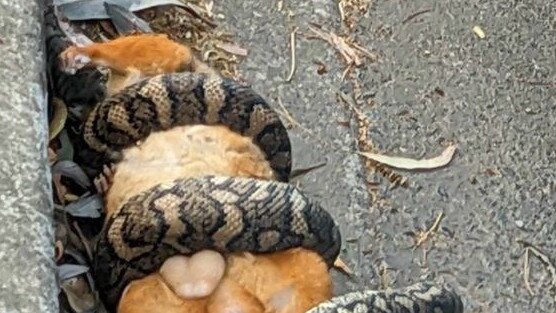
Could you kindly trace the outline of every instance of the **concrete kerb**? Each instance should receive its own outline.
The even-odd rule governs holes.
[[[10,313],[15,312],[21,313],[34,312],[51,313],[58,312],[56,273],[56,265],[54,259],[54,240],[53,207],[51,196],[51,175],[47,160],[48,132],[46,85],[42,13],[41,0],[0,0],[0,167],[0,237],[0,312]]]

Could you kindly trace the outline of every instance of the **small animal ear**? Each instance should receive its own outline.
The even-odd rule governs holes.
[[[87,56],[79,52],[74,46],[70,46],[60,54],[59,59],[60,64],[62,71],[68,74],[73,75],[79,70],[91,62],[91,59]]]

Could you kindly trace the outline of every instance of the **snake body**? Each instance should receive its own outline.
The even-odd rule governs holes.
[[[291,147],[287,130],[280,120],[278,114],[268,105],[264,99],[249,87],[215,75],[208,76],[186,72],[181,73],[162,74],[127,87],[117,94],[106,99],[93,109],[85,125],[84,132],[85,139],[92,148],[107,155],[115,160],[119,159],[119,151],[146,137],[153,131],[167,130],[172,127],[197,124],[214,125],[224,125],[234,131],[251,138],[265,154],[279,181],[287,181],[291,171]]]
[[[377,291],[373,290],[357,291],[333,298],[308,311],[307,313],[357,313],[361,312],[376,313],[464,313],[463,304],[459,296],[454,291],[443,286],[439,286],[429,283],[417,283],[407,287],[398,289],[392,289]]]
[[[168,184],[159,185],[131,198],[109,218],[98,245],[97,256],[94,266],[101,290],[108,291],[107,296],[108,303],[116,303],[122,290],[131,280],[143,277],[157,270],[167,258],[177,254],[190,254],[206,249],[228,252],[250,251],[259,253],[279,251],[293,247],[306,247],[317,251],[331,266],[339,253],[341,240],[339,230],[329,214],[292,185],[273,181],[265,181],[245,178],[209,176],[178,180]]]
[[[291,148],[287,132],[274,110],[250,87],[223,78],[189,73],[173,73],[152,77],[124,89],[117,94],[98,102],[86,120],[83,133],[85,142],[94,150],[105,155],[112,160],[118,160],[122,151],[156,131],[162,131],[172,127],[196,124],[225,125],[234,131],[251,138],[263,151],[276,174],[277,181],[266,181],[248,178],[211,176],[183,179],[158,185],[130,198],[108,217],[97,243],[92,269],[102,297],[108,309],[114,312],[124,287],[131,281],[146,276],[156,270],[169,257],[176,254],[190,254],[205,249],[212,249],[224,252],[248,251],[254,253],[272,252],[301,246],[316,251],[331,265],[340,252],[341,238],[338,226],[328,212],[298,189],[287,183],[291,168]],[[457,294],[446,288],[428,284],[417,284],[404,289],[389,291],[362,291],[339,296],[314,308],[311,312],[428,312],[463,313],[462,301]],[[68,93],[68,87],[75,83],[63,75],[68,85],[56,81],[53,87],[63,95]],[[46,50],[53,54],[61,47]],[[56,23],[46,18],[47,25]],[[58,43],[47,38],[47,43]]]

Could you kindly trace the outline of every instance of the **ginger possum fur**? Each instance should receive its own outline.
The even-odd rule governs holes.
[[[107,86],[109,96],[130,85],[135,83],[146,77],[150,77],[160,74],[187,71],[201,72],[211,74],[215,72],[197,58],[189,47],[172,40],[165,34],[137,34],[120,37],[110,41],[101,43],[95,43],[85,46],[69,46],[60,55],[61,66],[66,72],[71,73],[86,65],[99,66],[104,66],[111,70]]]
[[[184,313],[188,312],[211,313],[261,313],[266,312],[301,313],[332,297],[332,283],[327,266],[320,256],[306,249],[298,248],[264,255],[255,255],[248,253],[237,253],[224,257],[213,251],[202,251],[190,257],[176,256],[167,260],[158,272],[129,284],[123,294],[118,307],[118,313]],[[159,183],[169,182],[179,178],[201,176],[209,174],[274,179],[273,172],[260,149],[248,138],[233,132],[224,126],[195,125],[174,128],[167,131],[152,133],[141,145],[125,149],[123,160],[114,167],[112,181],[106,196],[107,215],[111,215],[118,206],[132,196]]]

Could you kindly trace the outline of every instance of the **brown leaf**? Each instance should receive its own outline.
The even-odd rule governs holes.
[[[90,310],[94,308],[96,304],[96,300],[94,295],[91,291],[86,278],[82,275],[62,281],[61,288],[67,296],[70,307],[77,313],[82,313]]]
[[[55,244],[55,261],[58,262],[60,261],[64,253],[64,245],[62,241],[58,240],[57,240]]]
[[[62,184],[61,179],[62,174],[54,174],[53,172],[52,176],[54,188],[59,202],[63,205],[65,202],[65,196],[68,191],[66,187]]]
[[[49,146],[48,151],[48,160],[49,166],[52,166],[57,160],[57,155],[55,151],[51,148]]]
[[[348,267],[346,263],[339,257],[335,260],[334,265],[334,267],[341,271],[349,276],[352,276],[353,274],[352,270]]]
[[[237,45],[230,43],[218,43],[217,42],[216,47],[225,51],[229,53],[241,56],[247,56],[248,52],[246,49],[242,48]]]

